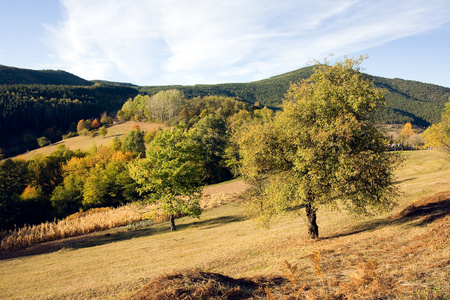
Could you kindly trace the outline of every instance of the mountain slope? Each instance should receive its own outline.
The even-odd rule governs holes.
[[[379,123],[398,123],[403,124],[408,122],[425,127],[440,122],[440,116],[445,104],[450,97],[450,88],[414,81],[398,79],[391,79],[367,75],[378,87],[386,90],[386,96],[387,107],[381,110],[377,116]],[[190,86],[175,85],[165,86],[145,86],[138,89],[142,93],[152,95],[162,90],[173,89],[181,90],[187,98],[200,97],[215,95],[235,97],[244,101],[274,108],[279,106],[291,82],[296,82],[310,77],[313,72],[313,66],[309,66],[300,69],[261,80],[247,83],[201,84]],[[0,85],[7,84],[74,85],[90,86],[94,83],[139,88],[133,84],[107,82],[102,80],[88,81],[64,71],[44,70],[40,71],[8,67],[0,65]]]
[[[398,79],[391,79],[367,75],[375,84],[379,88],[386,90],[385,95],[387,106],[378,113],[378,121],[384,123],[403,123],[410,122],[416,125],[425,127],[440,121],[440,116],[445,104],[450,97],[450,88],[413,81]],[[178,86],[147,86],[140,89],[141,93],[146,93],[152,95],[162,90],[173,89],[180,89],[188,98],[200,96],[212,95],[212,94],[239,98],[246,102],[257,103],[264,106],[277,107],[281,104],[284,95],[288,89],[291,82],[296,82],[310,77],[314,67],[310,66],[266,79],[258,81],[246,83],[233,83],[210,85]]]
[[[0,65],[0,84],[30,84],[53,85],[66,85],[89,86],[93,85],[95,83],[88,81],[70,73],[60,70],[34,70],[17,68]]]

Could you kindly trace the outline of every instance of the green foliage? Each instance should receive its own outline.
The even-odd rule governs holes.
[[[64,71],[58,70],[33,70],[10,67],[0,65],[0,84],[25,84],[56,85],[92,86],[94,83],[83,79],[79,77]]]
[[[130,153],[124,153],[120,151],[116,151],[110,148],[102,147],[84,157],[75,157],[68,161],[63,167],[64,178],[62,183],[54,189],[51,199],[52,204],[60,216],[65,216],[78,211],[80,209],[87,209],[95,207],[116,206],[132,201],[137,197],[136,187],[134,182],[129,175],[127,165],[134,156]]]
[[[26,161],[7,159],[0,163],[0,229],[13,229],[15,224],[21,224],[20,207],[20,198],[19,198],[26,186],[27,174]]]
[[[136,155],[141,157],[145,157],[145,151],[146,151],[144,139],[144,132],[138,129],[134,129],[136,130],[131,130],[126,136],[122,144],[122,148],[124,152],[128,152],[127,151],[135,153]]]
[[[37,142],[40,147],[44,147],[50,144],[51,141],[46,137],[44,136],[39,138],[38,137]]]
[[[28,133],[24,135],[23,140],[23,144],[26,150],[31,150],[36,148],[37,141],[36,137],[32,134],[30,133]]]
[[[1,215],[0,229],[11,229],[14,225],[21,226],[26,223],[29,224],[34,224],[53,219],[50,197],[55,187],[63,181],[62,166],[66,161],[75,156],[79,156],[80,152],[73,152],[65,148],[60,146],[57,150],[47,157],[41,156],[27,162],[19,160],[6,159],[0,166],[0,217]]]
[[[118,114],[122,119],[127,120],[133,119],[136,121],[143,121],[166,122],[178,115],[179,112],[185,101],[184,95],[178,90],[170,89],[161,91],[152,96],[144,95],[138,95],[133,99],[129,99],[122,107]]]
[[[100,128],[98,133],[104,137],[107,135],[107,129],[105,125],[104,125],[101,127]]]
[[[424,148],[437,148],[449,153],[450,153],[450,102],[448,102],[445,107],[444,111],[442,113],[441,122],[437,124],[434,124],[429,127],[423,132],[423,136],[426,142]]]
[[[231,178],[232,174],[227,167],[224,160],[225,152],[229,139],[227,131],[227,126],[225,120],[221,117],[212,114],[208,114],[201,118],[189,131],[189,136],[194,142],[198,144],[199,150],[198,154],[200,157],[203,173],[203,177],[202,181],[209,184],[214,183],[221,182]]]
[[[161,131],[152,143],[147,151],[145,159],[135,161],[130,165],[129,170],[132,178],[136,181],[139,186],[138,191],[143,195],[148,195],[151,202],[159,204],[161,209],[168,215],[171,216],[172,224],[172,230],[175,230],[175,225],[173,221],[174,216],[180,213],[195,217],[198,217],[201,213],[199,202],[200,189],[198,185],[201,179],[202,172],[198,152],[199,148],[197,144],[191,140],[185,132],[184,127],[177,127],[172,130]]]
[[[7,148],[16,145],[15,136],[27,131],[32,131],[35,136],[43,136],[46,129],[56,127],[62,129],[59,133],[55,130],[55,136],[50,139],[54,142],[61,138],[62,134],[67,131],[73,122],[77,122],[81,119],[88,119],[99,115],[105,111],[113,111],[119,109],[130,96],[134,97],[137,93],[136,89],[124,87],[99,85],[91,86],[38,85],[0,85],[0,147]],[[16,152],[22,153],[25,149],[17,149]],[[6,153],[11,156],[17,153]],[[73,127],[69,130],[74,131]]]
[[[432,123],[436,123],[440,121],[440,113],[450,95],[450,90],[449,88],[418,82],[399,79],[390,79],[366,75],[368,79],[373,81],[376,87],[386,90],[385,97],[387,106],[378,110],[377,114],[377,122],[403,124],[410,121],[413,125],[426,126]],[[159,86],[141,87],[140,92],[153,95],[162,90],[173,89],[175,88],[181,91],[187,98],[203,97],[214,95],[236,98],[248,103],[259,103],[259,105],[275,108],[281,105],[283,97],[289,89],[291,82],[297,82],[303,79],[307,79],[312,75],[314,68],[311,66],[262,80],[248,83],[232,83],[212,85],[178,86]]]
[[[242,163],[242,173],[251,180],[258,181],[270,174],[268,186],[261,189],[261,196],[257,197],[252,207],[267,221],[272,216],[298,206],[305,206],[310,228],[309,234],[313,238],[318,237],[318,229],[315,220],[316,211],[320,204],[327,204],[337,209],[340,203],[344,204],[349,211],[361,214],[390,210],[395,202],[396,191],[393,185],[393,167],[398,161],[398,157],[391,153],[386,153],[384,136],[374,126],[372,112],[383,103],[382,95],[359,71],[360,60],[347,59],[332,66],[325,64],[316,66],[314,74],[308,79],[297,84],[292,84],[286,96],[282,111],[277,114],[273,121],[257,123],[248,127],[238,140],[241,147]]]

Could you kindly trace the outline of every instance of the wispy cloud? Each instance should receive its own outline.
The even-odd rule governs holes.
[[[47,27],[47,40],[59,65],[76,74],[89,79],[95,78],[127,81],[140,84],[190,84],[256,80],[304,66],[310,59],[320,59],[331,53],[342,55],[381,45],[389,41],[439,27],[448,22],[450,11],[448,0],[407,0],[403,1],[327,0],[310,1],[286,0],[231,0],[225,1],[183,0],[135,0],[131,1],[113,0],[61,0],[64,16],[60,23]]]

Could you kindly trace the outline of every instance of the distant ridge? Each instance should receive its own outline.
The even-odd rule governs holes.
[[[292,82],[296,82],[310,77],[313,72],[314,66],[309,66],[261,80],[245,83],[199,84],[187,86],[179,85],[157,86],[139,86],[129,83],[98,80],[89,81],[62,70],[31,70],[4,66],[0,65],[0,85],[9,85],[18,84],[31,85],[35,84],[46,85],[90,86],[95,85],[125,87],[131,88],[143,94],[153,95],[162,90],[177,89],[183,92],[187,98],[200,97],[213,95],[234,97],[243,101],[273,108],[279,107],[286,92]],[[450,88],[416,81],[379,77],[366,74],[374,83],[378,87],[384,89],[387,106],[378,112],[377,117],[378,122],[383,123],[403,124],[409,122],[424,127],[440,122],[441,114],[446,102],[450,100]]]
[[[406,80],[396,78],[394,79],[373,76],[366,74],[370,80],[374,82],[375,86],[386,91],[385,96],[387,106],[377,113],[377,121],[381,123],[394,124],[403,124],[407,122],[424,127],[440,122],[441,115],[446,102],[450,100],[450,88],[416,81]],[[189,98],[198,96],[217,95],[241,98],[244,101],[274,108],[279,106],[291,83],[299,82],[303,79],[309,78],[313,72],[314,66],[310,66],[261,80],[247,83],[232,83],[204,85],[184,86],[179,85],[167,86],[145,86],[140,88],[140,92],[152,95],[161,90],[174,89],[179,89]]]
[[[24,84],[29,85],[33,84],[48,85],[63,85],[86,86],[90,86],[94,84],[93,82],[86,80],[65,71],[59,70],[36,70],[26,69],[11,67],[0,65],[0,84],[5,84],[9,85],[14,84]]]

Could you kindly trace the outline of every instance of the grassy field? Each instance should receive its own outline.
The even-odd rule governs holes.
[[[119,138],[129,132],[131,127],[137,125],[144,131],[155,130],[159,128],[164,128],[168,126],[162,124],[128,121],[123,123],[111,126],[107,128],[108,134],[104,137],[98,134],[94,137],[88,136],[79,136],[63,140],[54,144],[25,153],[16,157],[27,160],[32,158],[33,156],[41,154],[44,155],[48,155],[55,151],[59,145],[64,145],[71,150],[75,150],[79,149],[84,150],[88,150],[92,145],[96,145],[98,147],[101,145],[107,145],[109,141],[115,137]]]
[[[257,228],[252,220],[248,219],[242,209],[240,201],[235,201],[205,212],[200,219],[182,218],[177,220],[178,231],[170,232],[170,226],[164,223],[136,230],[113,230],[97,234],[91,239],[62,248],[56,251],[0,260],[0,299],[60,299],[117,299],[131,296],[151,280],[165,274],[195,269],[203,271],[220,273],[235,278],[265,276],[281,276],[285,260],[296,266],[300,282],[308,286],[306,293],[313,296],[326,295],[337,289],[358,293],[363,298],[380,292],[401,294],[403,290],[414,299],[427,299],[435,296],[448,300],[450,273],[450,258],[448,203],[442,201],[450,198],[450,192],[424,201],[420,199],[434,195],[439,192],[450,191],[450,160],[442,153],[429,151],[404,152],[405,164],[397,170],[398,178],[397,184],[403,192],[399,199],[399,205],[391,214],[378,216],[374,218],[354,218],[346,214],[323,208],[318,212],[318,221],[321,238],[315,241],[308,240],[304,217],[284,217],[276,220],[268,230]],[[404,210],[414,203],[420,209]]]

